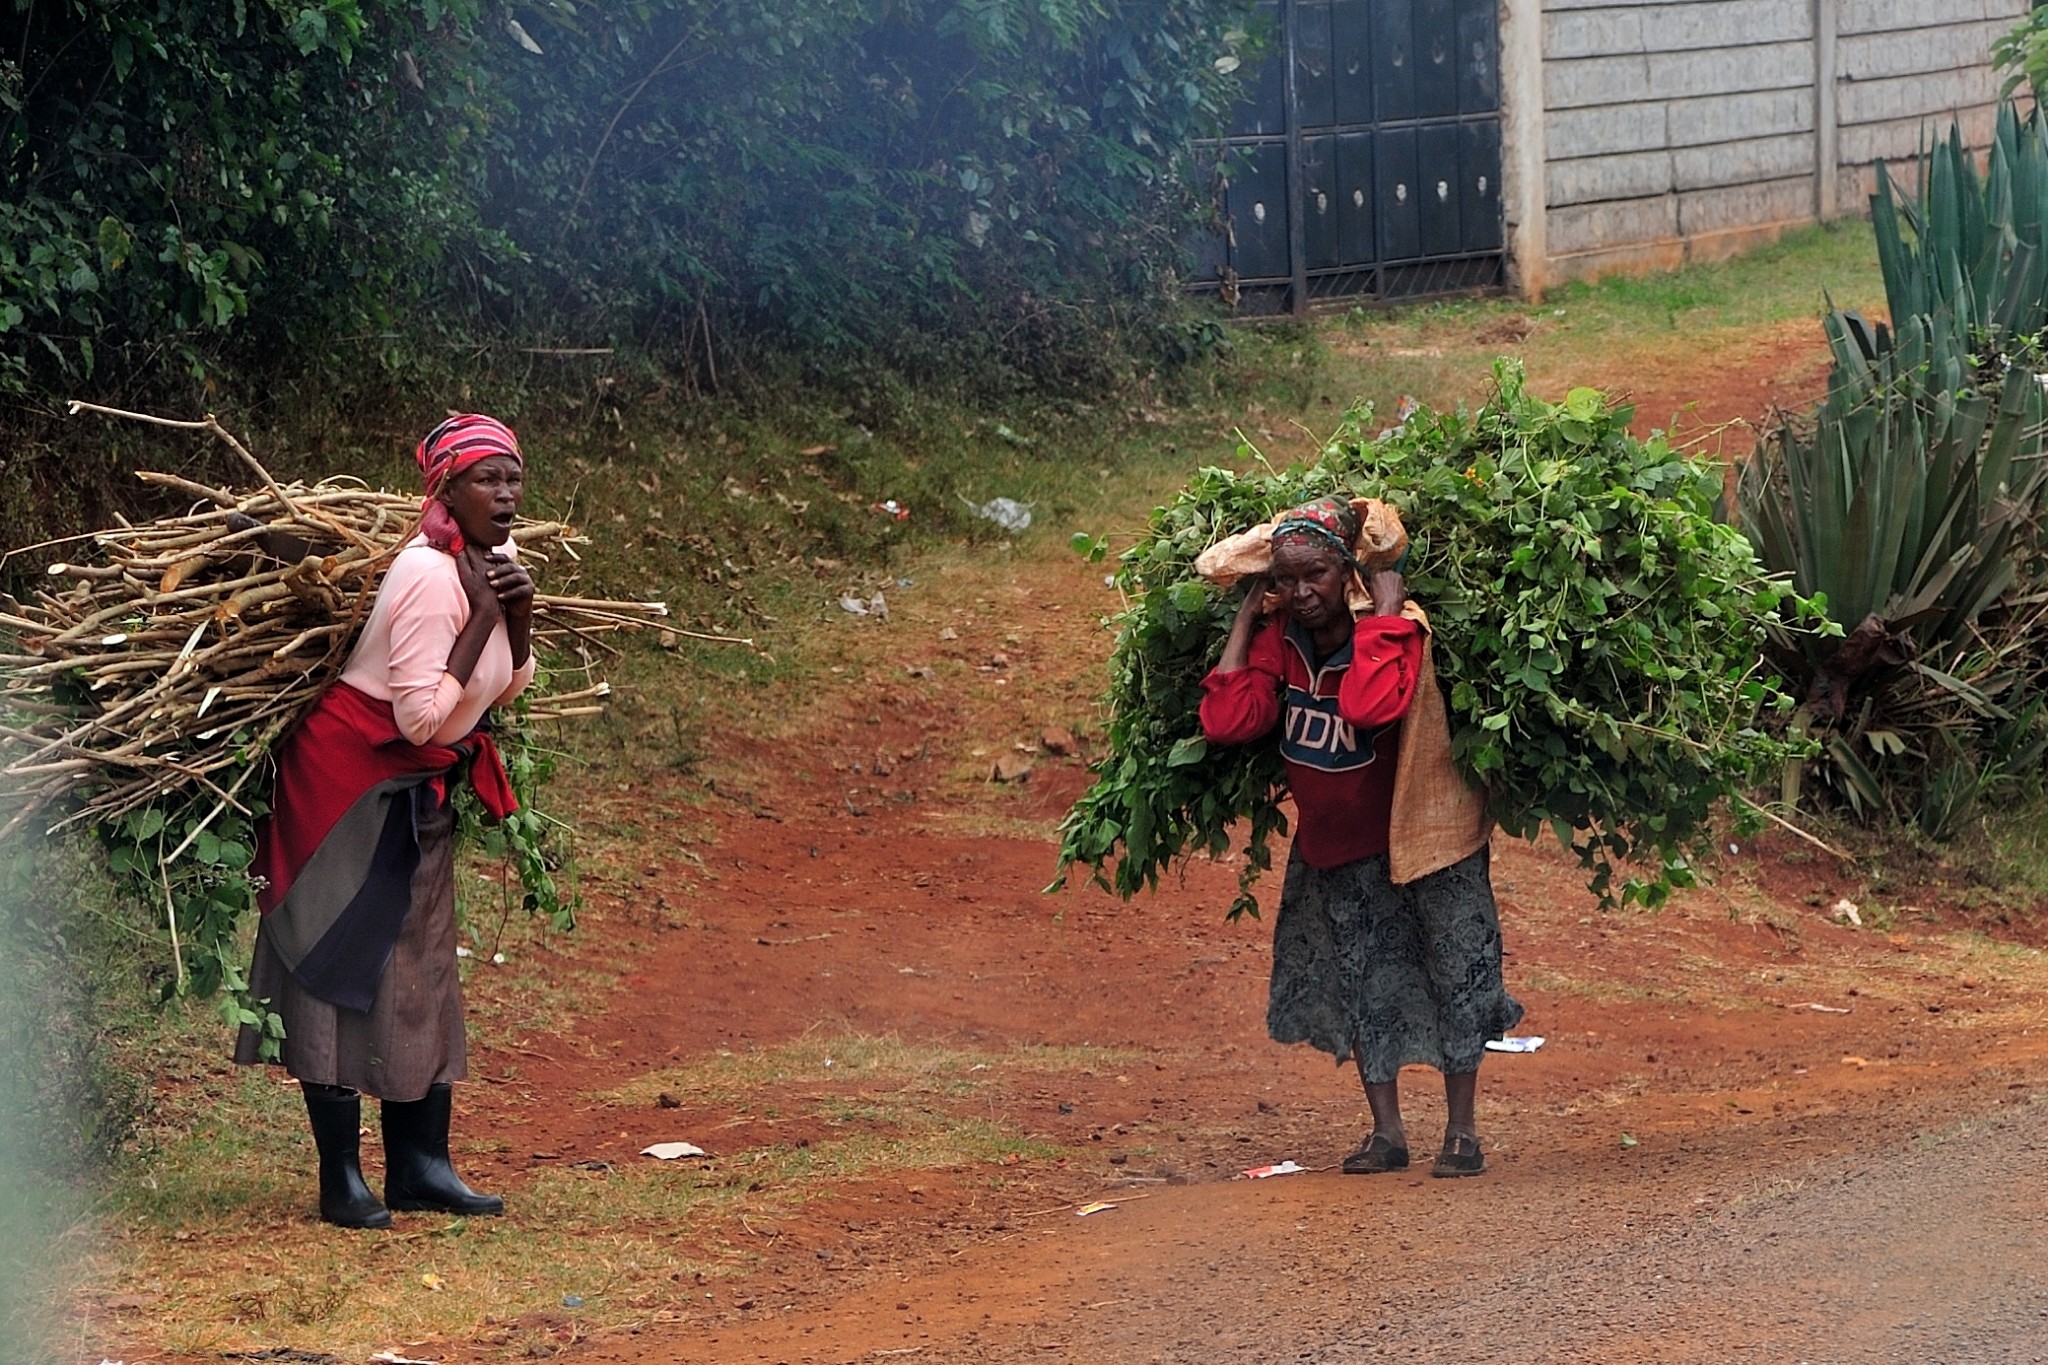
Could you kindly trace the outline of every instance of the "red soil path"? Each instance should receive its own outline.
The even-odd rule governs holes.
[[[1082,1044],[1117,1050],[1115,1067],[1003,1082],[990,1117],[1083,1155],[846,1185],[736,1239],[753,1262],[741,1276],[674,1288],[635,1327],[583,1340],[572,1313],[519,1323],[588,1365],[696,1361],[1219,1361],[1505,1358],[1591,1362],[2032,1358],[2035,1322],[2007,1321],[2047,1243],[2024,1122],[1999,1119],[2048,1085],[2048,977],[2038,956],[1970,945],[1938,904],[1886,935],[1832,925],[1824,908],[1860,887],[1789,835],[1741,847],[1707,888],[1659,915],[1600,915],[1556,850],[1499,841],[1495,854],[1510,981],[1545,1049],[1488,1062],[1480,1111],[1493,1169],[1481,1180],[1343,1179],[1331,1169],[1365,1124],[1354,1075],[1263,1036],[1268,926],[1224,921],[1234,870],[1210,864],[1129,905],[1086,889],[1047,899],[1056,819],[1086,780],[1080,759],[1042,756],[1022,789],[979,781],[992,757],[1054,722],[1081,722],[1108,640],[1086,628],[1109,605],[1098,572],[1055,552],[962,570],[900,596],[888,625],[845,624],[845,682],[792,719],[801,744],[720,743],[709,807],[639,790],[583,812],[587,821],[711,821],[716,836],[699,855],[653,840],[636,874],[590,885],[596,921],[576,957],[627,963],[610,1005],[566,1035],[482,1052],[463,1096],[466,1126],[508,1135],[509,1152],[470,1160],[475,1181],[511,1196],[543,1161],[629,1161],[649,1141],[692,1134],[723,1151],[825,1136],[809,1110],[734,1112],[685,1094],[671,1110],[591,1099],[663,1065],[814,1036],[887,1035],[1000,1051],[1013,1045]],[[1815,396],[1824,370],[1809,323],[1682,373],[1657,357],[1608,383],[1634,392],[1643,421],[1697,431]],[[1437,1139],[1443,1110],[1433,1075],[1407,1085],[1418,1157]],[[511,1332],[415,1351],[441,1360],[497,1357]],[[1254,1183],[1229,1176],[1286,1157],[1315,1173]],[[1097,1197],[1121,1206],[1083,1220],[1070,1210]]]
[[[1925,1238],[1968,1263],[1970,1238],[1928,1234],[1915,1210],[1876,1232],[1846,1228],[1839,1209],[1815,1214],[1814,1256],[1762,1281],[1741,1266],[1744,1210],[1814,1182],[1846,1182],[1917,1135],[1996,1111],[2048,1082],[2039,967],[1991,989],[1923,926],[1890,937],[1835,928],[1817,910],[1856,888],[1789,836],[1730,857],[1718,885],[1659,917],[1600,917],[1556,850],[1503,843],[1496,856],[1511,983],[1549,1047],[1487,1067],[1483,1112],[1494,1169],[1483,1181],[1346,1180],[1327,1170],[1362,1131],[1355,1079],[1320,1056],[1263,1039],[1266,926],[1223,921],[1231,869],[1197,865],[1182,884],[1126,906],[1088,890],[1047,902],[1051,824],[1085,782],[1078,762],[1047,763],[1008,812],[1041,832],[996,838],[954,831],[935,805],[987,806],[949,779],[978,737],[995,749],[1033,734],[985,672],[937,689],[881,678],[821,704],[809,752],[727,755],[753,775],[765,821],[721,803],[717,892],[699,903],[700,924],[653,939],[584,1051],[623,1078],[650,1059],[837,1029],[977,1043],[1090,1043],[1138,1055],[1125,1070],[1007,1096],[1003,1120],[1095,1156],[987,1189],[978,1174],[847,1191],[778,1228],[744,1285],[678,1308],[686,1319],[580,1347],[577,1361],[1132,1360],[1439,1358],[1512,1349],[1541,1360],[1728,1360],[1751,1348],[1882,1359],[1914,1316],[1942,1327],[1990,1321],[1966,1295],[1920,1303],[1906,1286],[1846,1294],[1830,1238]],[[1641,422],[1692,436],[1818,397],[1826,364],[1805,322],[1703,363],[1650,356],[1609,386],[1634,393]],[[1094,577],[1055,559],[1018,566],[1006,587],[1017,601],[953,651],[971,663],[1006,629],[1010,673],[1092,671],[1073,629],[1104,605]],[[619,1157],[660,1131],[703,1131],[728,1115],[596,1113],[582,1124],[548,1121],[534,1139],[562,1152]],[[1558,1330],[1537,1326],[1560,1306],[1499,1293],[1511,1272],[1611,1305]],[[524,1071],[536,1092],[589,1090],[602,1078],[584,1063]],[[1411,1081],[1417,1142],[1432,1141],[1442,1111],[1426,1072]],[[1264,1183],[1225,1179],[1240,1168],[1291,1156],[1319,1173]],[[928,641],[946,614],[911,600],[890,629]],[[731,1144],[798,1138],[802,1124],[731,1129]],[[1616,1285],[1635,1260],[1693,1283]],[[876,754],[923,754],[881,778],[848,770]],[[1498,1316],[1462,1320],[1447,1308],[1478,1294]],[[1083,1222],[1067,1210],[1096,1196],[1126,1203]],[[1712,1244],[1691,1262],[1663,1244],[1690,1235]],[[1575,1278],[1578,1265],[1610,1276],[1603,1289]]]

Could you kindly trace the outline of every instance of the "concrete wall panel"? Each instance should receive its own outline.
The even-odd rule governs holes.
[[[1845,36],[1851,35],[1946,26],[1986,20],[2000,20],[2009,26],[2027,11],[2027,0],[1836,0],[1838,7],[1838,31]]]
[[[1684,237],[1812,218],[1814,185],[1810,174],[1796,178],[1685,192],[1678,196],[1677,212],[1678,232]]]
[[[1668,147],[1668,105],[1656,103],[1610,106],[1552,112],[1546,120],[1546,149],[1550,160],[1562,160]]]
[[[1672,185],[1681,191],[1710,187],[1724,187],[1778,180],[1797,175],[1808,176],[1809,200],[1815,163],[1815,140],[1809,136],[1793,135],[1684,149],[1672,153]]]
[[[1553,255],[1565,255],[1615,246],[1674,238],[1677,234],[1677,201],[1674,195],[1653,198],[1552,209],[1548,216],[1548,239]]]
[[[1520,277],[1538,280],[1716,256],[1769,238],[1786,224],[1833,212],[1866,213],[1876,160],[1886,160],[1904,181],[1918,174],[1909,162],[1924,138],[1943,134],[1959,116],[1968,142],[1981,147],[1989,138],[1998,81],[1989,68],[1989,45],[2024,13],[2029,0],[1502,0],[1504,14],[1516,16],[1528,71],[1522,99],[1540,98],[1541,178],[1530,177],[1524,218],[1541,228],[1518,236],[1518,248],[1541,241],[1545,259]]]

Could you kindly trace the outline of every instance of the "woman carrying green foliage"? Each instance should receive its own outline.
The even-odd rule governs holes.
[[[510,702],[531,680],[532,580],[517,562],[510,533],[523,494],[523,458],[513,432],[492,418],[465,414],[439,425],[416,451],[428,492],[420,532],[390,564],[347,668],[291,736],[281,756],[272,815],[259,832],[256,868],[265,881],[250,989],[284,1020],[281,1061],[300,1082],[319,1154],[321,1218],[346,1227],[387,1227],[394,1208],[474,1215],[502,1213],[503,1200],[471,1190],[453,1171],[448,1148],[453,1082],[466,1077],[466,1041],[455,943],[451,781],[465,773],[489,811],[501,819],[518,808],[485,721],[489,707]],[[361,1092],[379,1097],[387,1166],[385,1200],[372,1195],[361,1174],[358,1140]],[[235,1053],[240,1064],[260,1060],[262,1034],[245,1026]]]
[[[1485,1167],[1475,1120],[1476,1082],[1485,1042],[1517,1024],[1524,1011],[1503,988],[1499,923],[1489,879],[1489,822],[1483,801],[1453,766],[1444,704],[1435,684],[1425,616],[1407,602],[1403,577],[1389,566],[1367,573],[1355,556],[1361,517],[1348,501],[1330,496],[1285,512],[1271,532],[1271,572],[1251,582],[1216,668],[1202,681],[1201,728],[1209,743],[1241,746],[1276,730],[1299,818],[1275,927],[1267,1029],[1278,1042],[1306,1042],[1358,1067],[1373,1118],[1373,1133],[1341,1163],[1345,1174],[1371,1174],[1407,1168],[1409,1155],[1397,1088],[1402,1065],[1428,1064],[1443,1073],[1450,1119],[1433,1176],[1477,1176]],[[1371,603],[1354,616],[1352,585],[1367,586]]]

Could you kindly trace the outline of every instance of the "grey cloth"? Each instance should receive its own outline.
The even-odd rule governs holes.
[[[453,863],[453,805],[424,801],[415,809],[420,861],[411,883],[410,908],[369,1012],[349,1010],[311,995],[293,978],[259,926],[250,978],[251,993],[282,1017],[285,1030],[281,1059],[289,1074],[302,1081],[353,1088],[380,1099],[407,1102],[423,1099],[434,1084],[466,1079],[466,1040],[456,950]],[[245,1025],[238,1038],[233,1060],[248,1065],[258,1061],[259,1034]]]
[[[1501,937],[1489,873],[1489,850],[1484,847],[1459,862],[1404,886],[1390,882],[1387,855],[1370,856],[1332,869],[1317,869],[1296,858],[1290,861],[1276,921],[1268,1016],[1269,1035],[1281,1043],[1306,1042],[1343,1062],[1357,1051],[1368,1083],[1391,1082],[1404,1065],[1423,1064],[1453,1075],[1477,1070],[1486,1040],[1502,1036],[1522,1019],[1524,1008],[1505,991],[1501,966]]]

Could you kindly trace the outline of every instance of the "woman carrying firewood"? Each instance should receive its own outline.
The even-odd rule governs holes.
[[[259,834],[256,870],[265,880],[250,989],[284,1021],[280,1061],[301,1084],[319,1156],[320,1214],[328,1222],[355,1228],[389,1227],[392,1209],[473,1215],[500,1213],[504,1201],[469,1189],[449,1162],[452,1082],[466,1077],[466,1044],[455,940],[451,784],[466,778],[500,819],[517,807],[485,722],[489,707],[510,702],[530,683],[533,586],[509,536],[523,493],[523,459],[514,432],[493,418],[473,414],[449,418],[416,449],[427,492],[420,532],[393,558],[345,671],[288,739],[281,756],[272,814]],[[379,1098],[386,1157],[385,1198],[380,1202],[363,1180],[358,1145],[361,1093]],[[236,1046],[237,1063],[258,1061],[262,1035],[245,1026]]]
[[[1500,932],[1489,876],[1489,822],[1482,797],[1465,783],[1451,761],[1447,720],[1430,658],[1426,617],[1406,600],[1403,578],[1389,566],[1366,572],[1354,555],[1362,524],[1355,506],[1333,496],[1290,510],[1273,525],[1269,574],[1252,580],[1217,667],[1205,678],[1200,720],[1210,743],[1247,744],[1277,731],[1299,817],[1275,927],[1267,1029],[1279,1043],[1305,1042],[1357,1066],[1371,1111],[1374,1131],[1341,1165],[1346,1174],[1370,1174],[1405,1169],[1410,1155],[1397,1092],[1400,1067],[1425,1063],[1444,1074],[1448,1128],[1433,1176],[1477,1176],[1485,1167],[1475,1119],[1476,1081],[1485,1042],[1517,1024],[1523,1012],[1502,985]],[[1371,598],[1356,615],[1350,595],[1362,583]]]

